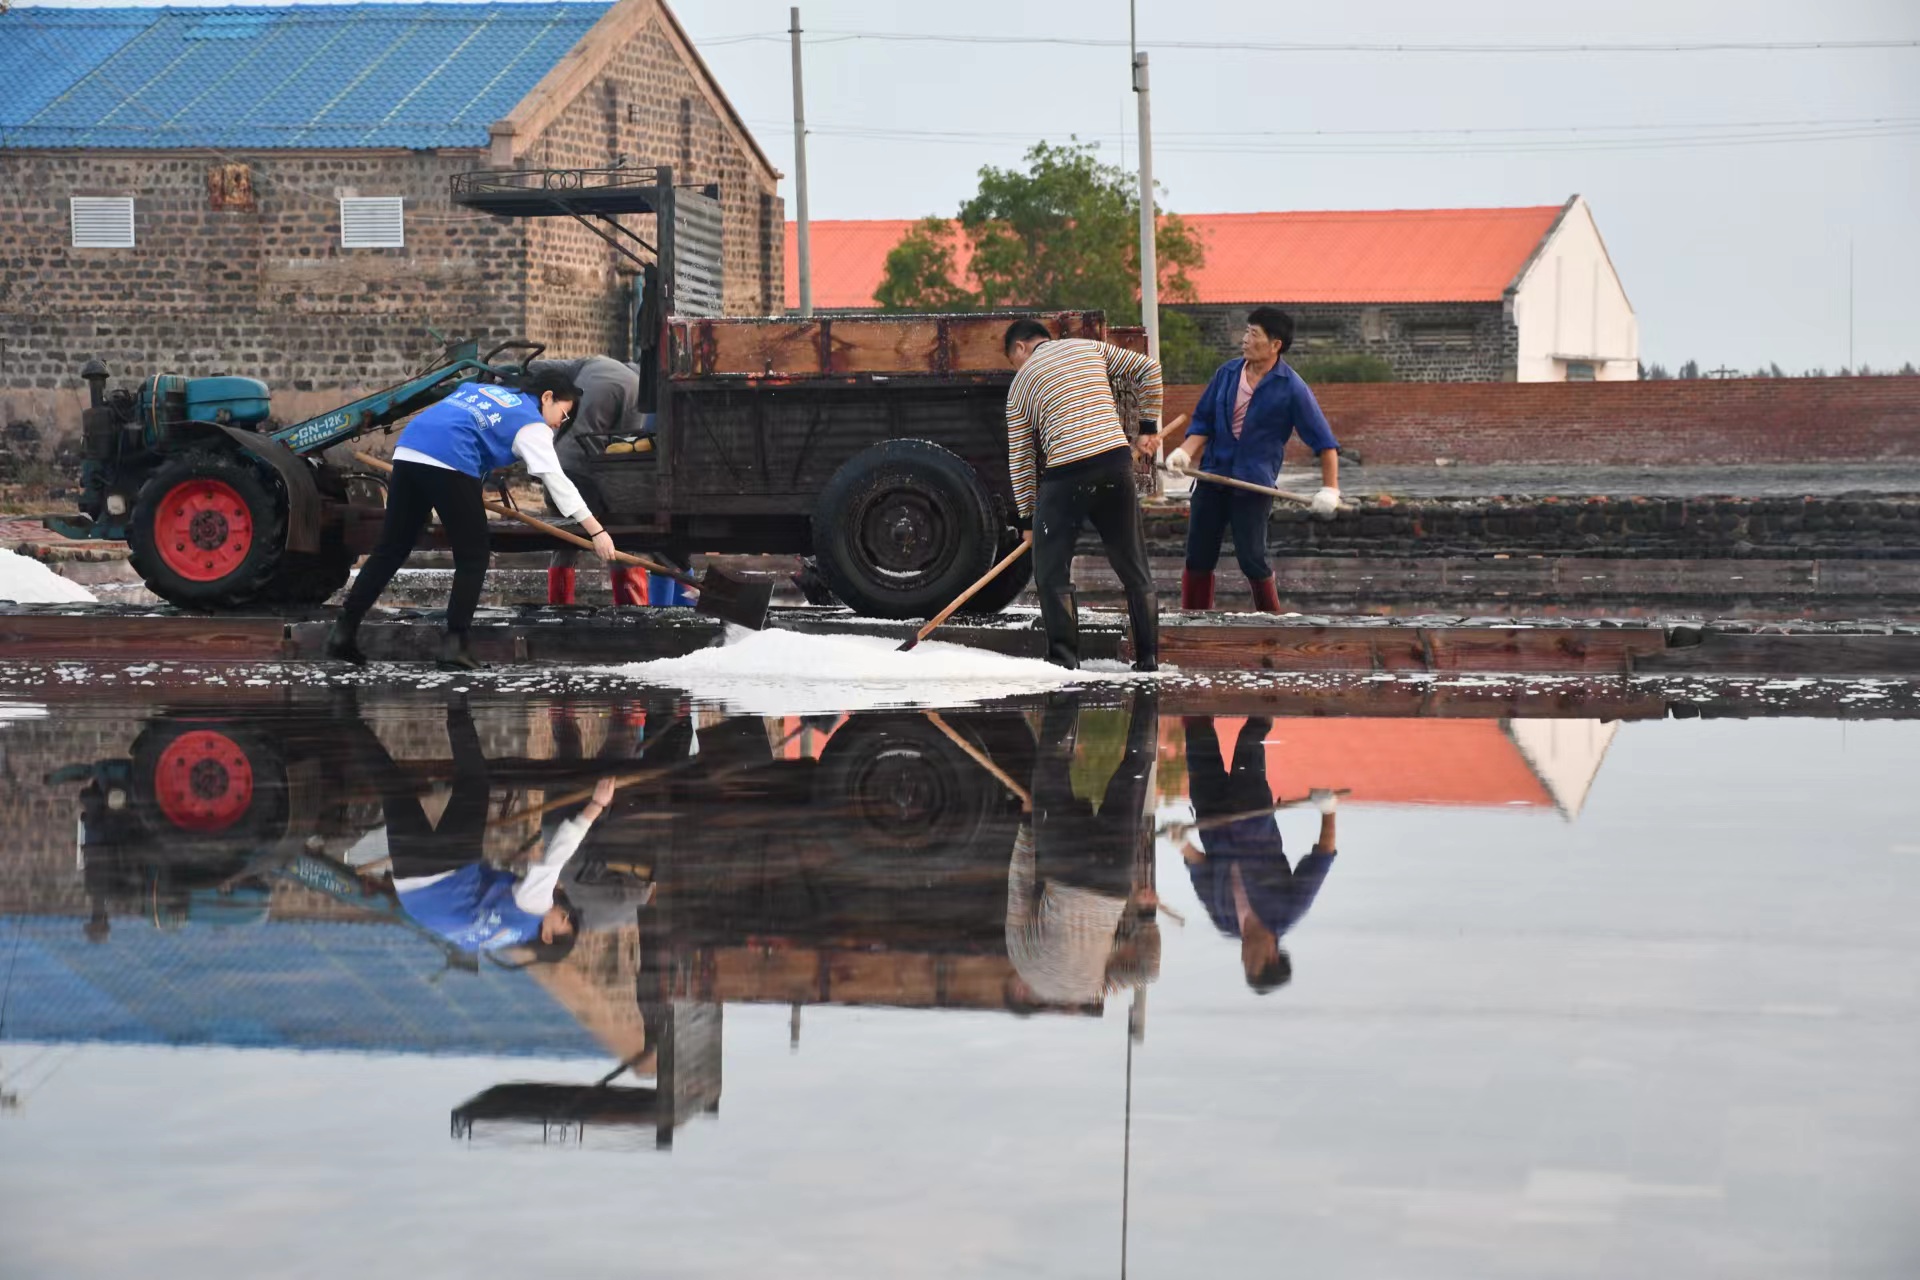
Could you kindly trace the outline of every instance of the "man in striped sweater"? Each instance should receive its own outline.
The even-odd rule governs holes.
[[[1082,523],[1092,523],[1126,594],[1136,671],[1156,671],[1158,606],[1147,557],[1132,468],[1131,448],[1151,457],[1158,449],[1158,424],[1162,403],[1162,374],[1157,360],[1112,345],[1084,339],[1055,339],[1042,321],[1030,318],[1014,321],[1004,333],[1004,352],[1017,371],[1009,392],[1007,411],[1009,466],[1017,513],[1033,547],[1034,579],[1048,644],[1048,660],[1071,669],[1079,665],[1078,620],[1070,573],[1075,543]],[[1111,381],[1127,379],[1136,387],[1141,416],[1139,436],[1130,448],[1116,407]]]

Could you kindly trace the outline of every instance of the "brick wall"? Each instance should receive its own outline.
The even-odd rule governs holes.
[[[1373,465],[1431,465],[1441,458],[1468,465],[1565,463],[1575,465],[1791,463],[1920,459],[1920,376],[1854,378],[1683,380],[1600,383],[1326,384],[1313,389],[1343,446]],[[1190,412],[1202,387],[1170,388],[1166,417]],[[1297,441],[1289,449],[1289,466],[1309,459]]]
[[[485,149],[440,151],[68,152],[0,151],[0,426],[27,421],[52,437],[75,435],[85,396],[78,369],[97,353],[119,380],[167,371],[197,376],[226,371],[265,378],[274,391],[276,418],[294,422],[405,376],[438,349],[425,330],[490,341],[525,335],[564,355],[626,350],[627,288],[609,246],[568,219],[514,221],[455,208],[447,195],[452,174],[489,165]],[[763,313],[776,280],[785,214],[772,182],[719,119],[656,21],[632,37],[603,73],[531,142],[521,161],[530,166],[602,166],[624,153],[638,163],[672,163],[678,180],[719,184],[724,207],[725,302],[731,314]],[[406,199],[406,248],[344,251],[339,245],[338,198],[398,194]],[[124,251],[71,248],[68,197],[125,194],[135,197],[136,247]],[[634,229],[651,241],[650,218],[638,218]]]
[[[1501,382],[1515,379],[1518,359],[1518,329],[1502,303],[1470,303],[1349,305],[1278,303],[1296,321],[1295,354],[1299,356],[1368,355],[1385,359],[1403,382]],[[1253,304],[1183,306],[1176,308],[1195,318],[1208,342],[1226,359],[1238,356],[1241,336]]]

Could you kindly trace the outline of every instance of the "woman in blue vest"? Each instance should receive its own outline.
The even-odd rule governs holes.
[[[467,635],[491,558],[483,485],[488,474],[521,460],[542,483],[553,505],[569,520],[579,522],[603,562],[613,559],[614,543],[566,475],[555,453],[554,432],[564,425],[580,398],[580,391],[563,372],[535,371],[518,387],[468,382],[412,419],[397,441],[381,540],[361,568],[326,642],[326,656],[359,665],[367,660],[357,644],[357,626],[412,551],[431,514],[437,513],[450,543],[455,569],[446,615],[446,635],[438,655],[439,666],[451,669],[478,669]]]
[[[570,952],[582,925],[581,911],[560,888],[562,875],[593,824],[612,803],[616,788],[611,777],[599,780],[590,803],[530,848],[531,856],[521,872],[495,867],[481,859],[490,814],[487,764],[475,724],[463,701],[448,707],[446,725],[454,763],[454,786],[437,825],[428,821],[418,799],[397,769],[386,770],[380,780],[394,890],[403,909],[418,923],[467,953],[524,946],[540,961],[556,961]]]
[[[1277,308],[1265,306],[1251,310],[1242,341],[1243,357],[1226,363],[1215,373],[1200,398],[1181,446],[1168,456],[1167,467],[1177,472],[1190,472],[1196,453],[1203,471],[1271,487],[1277,482],[1286,443],[1295,433],[1318,457],[1323,484],[1311,503],[1314,513],[1329,518],[1339,505],[1338,445],[1310,389],[1280,357],[1293,344],[1293,318]],[[1196,482],[1191,498],[1181,609],[1212,609],[1215,573],[1225,532],[1232,529],[1238,562],[1249,583],[1257,609],[1267,613],[1282,612],[1265,546],[1272,498],[1203,481]]]

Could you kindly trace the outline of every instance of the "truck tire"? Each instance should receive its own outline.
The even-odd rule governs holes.
[[[236,608],[262,596],[280,566],[285,539],[286,507],[276,485],[246,461],[229,454],[196,450],[169,460],[141,487],[129,532],[132,565],[149,588],[171,604],[194,609]]]
[[[878,714],[853,715],[827,742],[814,777],[814,803],[837,815],[834,840],[848,851],[910,876],[966,858],[977,846],[984,829],[1018,808],[998,782],[919,714]]]
[[[871,446],[844,463],[821,491],[812,518],[813,547],[821,572],[836,596],[860,615],[896,619],[925,618],[940,610],[991,566],[996,543],[992,503],[974,471],[953,452],[921,440],[890,440]]]
[[[960,613],[980,615],[999,613],[1014,602],[1031,582],[1033,572],[1032,555],[1030,551],[1005,570],[964,605]],[[1019,529],[1003,529],[995,555],[995,562],[1011,552],[1019,545],[1021,538]]]

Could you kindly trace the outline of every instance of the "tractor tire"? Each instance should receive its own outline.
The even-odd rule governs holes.
[[[277,485],[242,458],[217,452],[192,451],[168,461],[141,487],[128,534],[132,565],[149,588],[166,601],[184,608],[207,610],[240,608],[265,594],[283,559],[287,512]]]
[[[963,615],[978,615],[997,614],[1013,603],[1031,582],[1033,573],[1032,552],[1028,552],[978,592],[959,612]],[[996,563],[1020,545],[1022,534],[1018,529],[1006,528],[1002,532],[995,556]]]
[[[286,763],[271,734],[218,721],[165,721],[149,724],[132,745],[132,795],[138,811],[167,854],[182,853],[214,843],[259,847],[284,836],[289,809]]]
[[[822,489],[812,517],[812,540],[820,571],[836,597],[861,615],[892,619],[927,618],[940,609],[991,567],[996,543],[993,505],[976,474],[960,457],[937,445],[917,440],[890,440],[867,448],[844,463]]]

